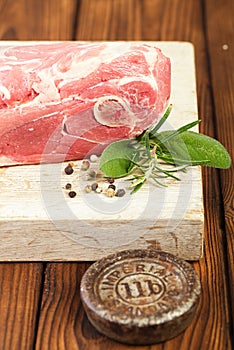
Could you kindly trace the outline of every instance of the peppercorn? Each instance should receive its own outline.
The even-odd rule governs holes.
[[[88,185],[86,185],[85,188],[86,193],[90,193],[92,190],[92,186]]]
[[[115,195],[115,190],[114,189],[109,187],[106,192],[107,197],[114,197]]]
[[[90,162],[87,160],[83,160],[81,166],[81,170],[85,171],[89,169],[90,165]]]
[[[69,190],[70,188],[71,190],[72,185],[69,183],[68,182],[65,186],[65,189]]]
[[[94,170],[90,170],[88,173],[89,177],[91,178],[95,178],[96,176],[96,172]]]
[[[103,190],[102,187],[98,186],[95,191],[95,192],[99,194],[102,193]]]
[[[98,187],[98,182],[97,184],[96,182],[92,184],[91,187],[93,191],[96,191]]]
[[[116,186],[113,184],[111,184],[107,187],[114,190],[116,189]]]
[[[111,177],[107,177],[107,180],[110,184],[114,183],[115,179]]]
[[[118,189],[116,192],[115,196],[119,197],[123,197],[125,194],[126,193],[124,189]]]
[[[76,196],[76,192],[74,191],[70,191],[68,194],[70,198],[74,198]]]
[[[72,165],[70,164],[68,164],[64,170],[67,175],[71,175],[74,171]]]

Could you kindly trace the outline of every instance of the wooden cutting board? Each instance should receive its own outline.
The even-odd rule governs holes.
[[[150,184],[146,185],[137,193],[133,195],[127,194],[121,198],[107,198],[104,193],[100,194],[92,193],[87,194],[84,189],[87,182],[84,178],[84,173],[80,169],[80,162],[76,161],[74,165],[74,173],[68,176],[64,172],[65,164],[33,165],[28,166],[4,167],[0,168],[0,261],[89,261],[96,260],[112,252],[132,248],[154,248],[172,253],[187,260],[197,260],[202,256],[203,244],[203,210],[201,168],[197,167],[192,168],[186,173],[180,174],[181,181],[171,181],[166,188]],[[194,53],[193,45],[186,42],[150,42],[162,49],[164,53],[170,57],[172,65],[172,90],[171,101],[173,108],[170,118],[165,128],[177,128],[187,123],[197,119],[197,104],[195,74]],[[70,198],[64,187],[70,181],[78,195],[74,198]],[[118,181],[117,187],[127,187],[128,183]],[[10,45],[10,42],[1,42],[1,45]],[[96,163],[91,164],[95,169]]]

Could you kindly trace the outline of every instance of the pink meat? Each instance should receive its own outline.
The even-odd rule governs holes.
[[[91,153],[99,153],[111,142],[118,139],[135,137],[156,122],[167,106],[170,95],[170,60],[157,48],[146,44],[115,42],[89,43],[67,42],[59,42],[1,48],[0,67],[0,165],[27,164],[46,162],[53,162],[76,159],[82,159]]]

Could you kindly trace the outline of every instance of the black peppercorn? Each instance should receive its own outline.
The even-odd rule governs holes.
[[[65,186],[65,189],[69,190],[70,188],[71,190],[72,185],[69,183],[68,182]]]
[[[91,187],[93,191],[97,191],[96,190],[98,187],[98,182],[97,184],[96,182],[92,184]]]
[[[110,184],[114,183],[115,179],[111,177],[108,177],[107,180]]]
[[[74,171],[71,165],[69,163],[64,170],[67,175],[71,175]]]
[[[123,197],[125,194],[126,193],[124,189],[118,189],[116,192],[115,196],[119,197]]]
[[[116,188],[117,187],[113,184],[111,184],[107,187],[112,189],[115,190]]]
[[[68,194],[70,198],[74,198],[76,196],[76,192],[74,191],[70,191]]]

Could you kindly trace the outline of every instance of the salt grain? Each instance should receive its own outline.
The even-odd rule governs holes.
[[[228,51],[229,47],[227,44],[223,44],[222,47],[222,49],[226,51],[227,49]]]

